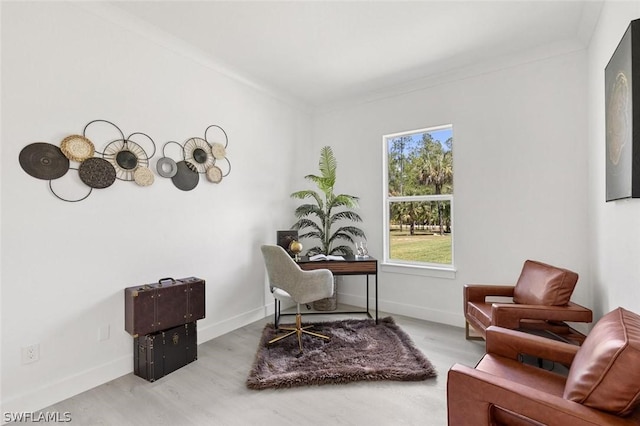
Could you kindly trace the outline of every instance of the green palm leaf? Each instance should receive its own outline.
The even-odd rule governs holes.
[[[331,252],[328,254],[333,254],[338,255],[336,254],[349,255],[353,255],[353,249],[349,246],[343,245],[339,245],[341,246],[336,246],[332,248]]]
[[[349,208],[358,208],[358,202],[359,198],[354,196],[343,194],[339,194],[331,199],[330,205],[333,207],[342,206]]]
[[[318,216],[322,220],[320,221],[324,220],[325,213],[319,206],[310,204],[305,204],[297,207],[294,213],[297,218],[302,218],[307,216],[314,215]]]
[[[341,211],[337,213],[332,215],[330,219],[332,224],[340,220],[345,220],[357,222],[361,222],[362,220],[360,216],[356,213],[352,211],[347,210],[345,211]]]
[[[326,146],[321,149],[319,164],[319,168],[322,176],[326,181],[327,187],[332,189],[335,184],[337,166],[337,162],[331,148],[328,146]]]
[[[324,209],[324,203],[321,197],[317,192],[310,190],[301,190],[303,191],[298,191],[291,194],[290,196],[293,198],[300,199],[313,198],[320,209]]]
[[[301,239],[305,238],[310,239],[318,239],[322,240],[324,234],[316,231],[310,231],[299,235],[300,240]]]
[[[323,234],[323,228],[320,226],[314,221],[310,219],[302,218],[292,225],[292,229],[296,229],[301,230],[306,228],[310,228],[319,233]]]
[[[338,225],[342,222],[362,222],[361,216],[349,209],[357,208],[359,198],[348,194],[334,194],[334,187],[336,180],[337,161],[330,147],[326,146],[321,149],[319,163],[320,176],[311,174],[304,177],[316,185],[321,193],[311,190],[305,190],[297,191],[291,194],[292,198],[303,200],[308,199],[316,202],[303,204],[297,207],[295,211],[295,216],[298,220],[291,228],[301,230],[300,239],[307,239],[318,240],[316,245],[307,250],[307,255],[340,253],[345,254],[353,254],[352,248],[346,245],[331,246],[336,241],[343,241],[354,243],[353,237],[359,237],[366,238],[364,231],[352,225],[339,227],[334,230],[332,225]]]

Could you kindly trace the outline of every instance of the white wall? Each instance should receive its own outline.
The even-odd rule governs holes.
[[[593,304],[594,314],[598,317],[620,306],[635,312],[640,312],[640,224],[640,200],[632,199],[605,203],[605,123],[604,70],[631,20],[640,18],[640,2],[636,1],[628,2],[606,1],[588,51],[588,96],[589,149],[588,153],[589,167],[589,195],[588,199],[590,246],[589,255],[593,288]]]
[[[387,311],[462,326],[462,286],[468,283],[514,284],[525,259],[536,259],[577,271],[581,276],[573,298],[578,303],[590,306],[590,285],[588,273],[587,246],[586,51],[581,48],[560,50],[551,46],[536,52],[534,57],[507,58],[466,72],[453,73],[394,96],[389,95],[319,114],[314,120],[315,146],[333,145],[339,164],[338,191],[361,196],[361,211],[368,236],[370,253],[382,258],[382,135],[450,123],[454,132],[454,238],[456,275],[454,279],[403,274],[383,269],[380,275],[380,308]],[[342,290],[350,301],[357,302],[362,292],[353,279]]]
[[[118,13],[93,4],[2,2],[2,154],[1,158],[2,222],[2,411],[28,411],[40,408],[132,371],[132,338],[124,331],[123,288],[167,277],[197,276],[207,280],[207,318],[199,322],[199,342],[204,341],[265,316],[264,274],[258,244],[275,240],[275,230],[289,227],[292,207],[288,197],[298,142],[309,139],[310,119],[298,106],[217,70],[216,65],[174,40]],[[68,134],[81,133],[86,123],[97,118],[115,122],[127,134],[137,131],[148,133],[160,148],[166,141],[202,136],[207,125],[220,124],[229,135],[228,155],[234,168],[219,186],[203,180],[192,192],[179,191],[168,179],[157,177],[154,185],[145,189],[132,182],[117,181],[111,188],[95,190],[88,199],[78,203],[63,203],[50,193],[46,182],[27,175],[19,166],[18,155],[23,146],[38,141],[58,144]],[[39,343],[41,361],[21,366],[20,347]],[[98,342],[99,328],[109,326],[110,339]]]
[[[68,3],[2,3],[1,249],[2,319],[2,412],[37,409],[131,371],[131,337],[123,331],[122,288],[169,276],[199,276],[207,279],[207,318],[198,323],[201,342],[265,315],[264,273],[256,245],[273,239],[274,230],[287,228],[292,223],[290,192],[308,184],[300,176],[316,172],[319,147],[331,144],[339,161],[337,191],[359,195],[372,255],[382,257],[382,134],[448,123],[454,125],[456,278],[448,279],[395,273],[383,270],[380,275],[380,308],[387,311],[462,326],[462,286],[467,283],[513,283],[525,259],[533,258],[577,270],[581,277],[573,299],[594,309],[596,317],[620,305],[640,312],[638,289],[640,238],[636,200],[604,203],[604,68],[630,20],[640,16],[639,2],[606,2],[588,53],[578,48],[551,46],[412,85],[400,94],[373,95],[362,102],[317,113],[313,120],[295,103],[231,76],[190,48],[137,22],[97,6]],[[57,144],[65,135],[81,132],[86,123],[97,118],[112,120],[126,132],[143,131],[155,138],[157,144],[201,135],[208,124],[221,124],[230,135],[229,153],[234,171],[218,186],[203,181],[193,192],[180,192],[167,180],[158,178],[150,189],[121,181],[77,204],[62,203],[49,193],[46,183],[24,174],[17,161],[19,150],[35,140]],[[39,342],[42,360],[30,365],[20,365],[20,347]],[[343,301],[362,304],[361,288],[352,277],[341,287]],[[98,329],[110,325],[110,339],[98,342]]]

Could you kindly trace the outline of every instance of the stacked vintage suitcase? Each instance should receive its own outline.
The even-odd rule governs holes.
[[[154,381],[172,372],[197,359],[197,340],[196,321],[205,317],[205,280],[194,277],[175,280],[171,278],[161,279],[157,283],[125,288],[125,330],[134,337],[134,374],[150,381]]]

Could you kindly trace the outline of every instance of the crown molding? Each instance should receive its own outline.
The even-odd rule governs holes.
[[[586,50],[585,46],[577,40],[566,40],[545,45],[520,53],[493,58],[471,65],[433,73],[406,83],[399,84],[353,96],[319,106],[314,109],[314,115],[321,115],[328,114],[360,105],[367,104],[426,90],[430,88],[452,83],[531,63],[537,62]]]
[[[69,3],[86,12],[105,20],[122,29],[142,37],[176,54],[189,59],[225,77],[235,81],[262,94],[303,112],[310,113],[311,111],[308,105],[302,101],[292,96],[272,88],[268,85],[251,78],[217,60],[207,53],[187,42],[148,22],[135,16],[113,4],[102,2],[69,1]]]

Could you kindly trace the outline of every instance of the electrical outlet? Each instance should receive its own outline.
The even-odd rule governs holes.
[[[27,364],[32,363],[38,361],[40,357],[39,350],[39,344],[32,345],[21,348],[21,356],[22,364]]]

